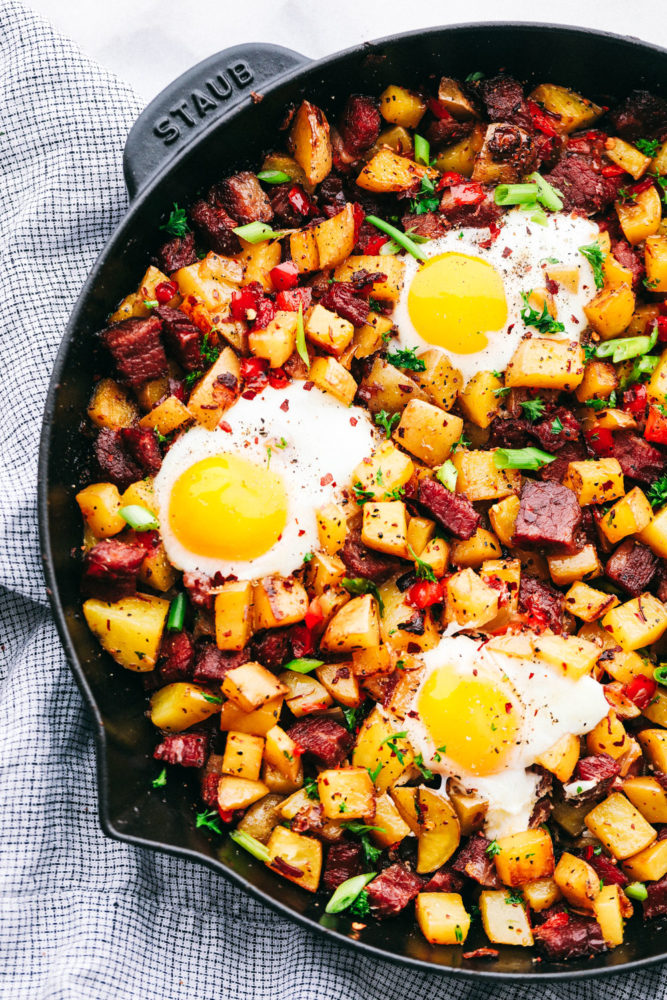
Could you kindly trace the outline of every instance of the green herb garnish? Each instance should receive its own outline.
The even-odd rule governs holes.
[[[218,813],[212,809],[196,813],[196,828],[205,827],[220,835],[223,834],[223,830],[220,824],[220,818]]]
[[[419,579],[435,582],[438,581],[431,566],[426,562],[417,556],[412,547],[408,545],[408,550],[415,563],[416,574]]]
[[[386,356],[386,361],[395,367],[406,370],[420,372],[426,370],[426,364],[424,360],[416,356],[416,348],[410,349],[400,349]]]
[[[537,398],[524,401],[520,403],[522,410],[527,418],[534,422],[544,415],[545,403],[541,398],[537,397]]]
[[[259,860],[268,864],[271,860],[269,852],[266,846],[256,838],[245,832],[234,828],[229,834],[231,840]]]
[[[653,482],[648,488],[646,495],[653,508],[667,502],[667,473]]]
[[[152,787],[155,789],[166,786],[167,782],[167,775],[166,768],[163,768],[158,776],[152,780]]]
[[[129,505],[120,508],[118,512],[128,525],[135,530],[140,531],[155,530],[159,529],[159,523],[155,515],[147,509],[139,505]]]
[[[288,174],[283,171],[277,170],[268,169],[260,171],[257,175],[258,179],[268,184],[279,184],[288,182],[292,179]]]
[[[595,242],[585,246],[579,247],[579,251],[589,262],[593,270],[594,280],[596,289],[601,289],[604,285],[604,277],[603,266],[606,255],[599,243]]]
[[[636,148],[645,155],[654,158],[656,155],[661,144],[659,139],[645,139],[641,138],[635,141]]]
[[[325,908],[325,912],[330,913],[339,913],[351,906],[355,901],[364,888],[377,875],[374,872],[355,876],[341,883],[334,892]]]
[[[424,763],[423,759],[423,755],[419,752],[414,759],[414,763],[426,781],[427,780],[431,780],[434,775],[432,770],[427,767]]]
[[[372,594],[377,601],[381,617],[384,613],[384,605],[377,586],[374,582],[365,578],[350,578],[344,577],[340,584],[351,594],[358,596],[366,594]]]
[[[301,359],[309,370],[310,368],[310,360],[306,344],[304,323],[303,318],[303,307],[300,302],[297,314],[296,335],[296,349]]]
[[[541,314],[529,304],[529,298],[533,291],[530,292],[522,292],[521,297],[524,305],[520,312],[523,323],[527,326],[531,326],[538,330],[539,333],[549,334],[563,332],[565,328],[563,324],[555,320],[548,311],[546,301],[543,305]]]
[[[291,670],[298,673],[305,674],[310,672],[320,666],[323,665],[324,661],[312,658],[302,657],[290,661],[282,668],[285,670]]]
[[[353,484],[352,489],[354,493],[357,504],[361,506],[367,502],[374,499],[375,495],[374,491],[365,489],[359,480]]]
[[[387,438],[390,438],[392,433],[393,429],[400,420],[400,413],[389,414],[386,410],[381,410],[380,412],[376,413],[374,418],[375,424],[383,428]]]
[[[166,231],[173,236],[182,238],[191,231],[187,223],[187,215],[185,210],[180,208],[177,203],[173,203],[173,209],[166,223],[161,225],[160,229]]]
[[[458,475],[458,471],[451,459],[447,459],[440,468],[436,471],[436,479],[440,482],[451,492],[455,491]]]
[[[527,447],[520,449],[507,449],[499,448],[494,450],[494,463],[496,468],[503,469],[509,468],[525,470],[537,470],[554,461],[557,457],[535,447]]]
[[[185,593],[179,593],[171,602],[166,625],[167,631],[182,631],[184,626],[185,613],[187,604]]]
[[[425,254],[421,251],[416,243],[409,236],[390,224],[374,215],[368,215],[365,219],[381,231],[390,236],[395,242],[418,260],[423,261],[427,259]]]

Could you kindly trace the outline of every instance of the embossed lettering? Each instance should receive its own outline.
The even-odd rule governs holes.
[[[230,84],[226,79],[222,72],[217,74],[216,79],[209,79],[205,82],[209,90],[214,96],[224,100],[232,94],[232,88]]]
[[[194,126],[196,122],[189,111],[186,101],[182,101],[179,105],[174,108],[170,109],[170,114],[174,116],[179,116],[183,121],[186,124],[190,127]]]
[[[164,145],[170,145],[183,137],[182,128],[174,119],[190,128],[196,127],[205,115],[218,109],[218,101],[225,101],[234,95],[234,84],[239,88],[245,87],[255,79],[253,73],[247,61],[240,60],[225,71],[221,71],[203,81],[203,88],[193,90],[190,96],[190,102],[199,118],[195,118],[188,101],[184,100],[169,110],[170,117],[164,117],[155,122],[153,129],[154,135],[163,141]]]
[[[209,110],[217,108],[217,103],[200,90],[194,90],[191,95],[192,102],[200,117],[202,119]]]
[[[169,145],[176,141],[180,135],[180,128],[168,118],[165,117],[156,122],[153,129],[154,133],[158,138],[162,139],[165,145]]]
[[[245,86],[253,80],[253,74],[248,64],[244,61],[240,61],[233,66],[228,68],[230,73],[237,83],[241,86]]]

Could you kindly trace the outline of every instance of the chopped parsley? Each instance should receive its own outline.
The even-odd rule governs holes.
[[[358,707],[354,708],[352,707],[344,707],[342,710],[346,725],[349,731],[354,731],[357,727],[360,721],[361,709]]]
[[[389,414],[386,410],[382,410],[375,414],[374,420],[376,425],[382,427],[384,430],[387,438],[390,438],[394,428],[400,419],[400,413]]]
[[[157,300],[151,299],[144,299],[144,306],[149,309],[156,308],[159,304]]]
[[[636,148],[645,155],[652,158],[655,157],[661,144],[659,139],[646,139],[640,138],[635,143]]]
[[[423,359],[416,357],[416,348],[410,349],[400,349],[386,355],[386,360],[395,367],[410,371],[416,371],[418,372],[426,370],[426,364]]]
[[[184,383],[188,388],[192,386],[202,375],[202,371],[194,371],[187,374],[184,379]]]
[[[308,777],[304,779],[304,790],[308,798],[312,800],[319,800],[319,792],[317,780],[313,778]]]
[[[374,491],[365,489],[360,481],[358,481],[353,484],[352,488],[357,504],[361,506],[367,502],[374,499],[375,495]]]
[[[220,352],[219,348],[209,343],[210,333],[206,333],[200,348],[200,354],[202,358],[207,364],[211,365],[218,359]]]
[[[408,546],[408,550],[412,559],[414,559],[416,572],[418,579],[425,580],[432,582],[436,582],[437,579],[431,566],[426,562],[418,557],[411,546]]]
[[[385,833],[385,828],[370,825],[354,821],[350,821],[342,824],[344,829],[348,830],[350,833],[358,835],[360,838],[365,860],[367,864],[371,867],[375,866],[379,858],[382,853],[382,849],[373,845],[368,834],[374,831]]]
[[[220,825],[220,821],[218,813],[215,810],[211,809],[196,813],[196,828],[205,827],[213,831],[218,834],[222,835],[223,831]]]
[[[563,425],[561,419],[557,417],[552,421],[551,428],[551,434],[558,434],[563,431]]]
[[[476,83],[480,81],[485,78],[485,74],[480,71],[476,71],[466,76],[465,81],[467,83]]]
[[[540,398],[538,397],[534,399],[521,402],[521,407],[526,417],[533,422],[543,416],[545,408],[545,402]]]
[[[584,405],[588,407],[596,412],[616,406],[617,400],[615,390],[612,390],[610,396],[606,399],[593,398],[586,400]]]
[[[433,771],[424,765],[423,756],[420,752],[414,759],[414,763],[422,775],[425,780],[431,780],[434,776]]]
[[[157,788],[166,786],[167,782],[167,775],[166,768],[163,768],[159,775],[154,779],[152,781],[152,787],[156,789]]]
[[[349,908],[349,912],[354,913],[356,916],[365,917],[369,916],[371,912],[368,897],[366,890],[362,890],[356,898]]]
[[[177,203],[173,203],[173,209],[166,223],[162,224],[159,228],[167,232],[174,237],[185,237],[190,231],[187,221],[187,215],[185,210],[180,208]]]
[[[488,845],[485,850],[486,854],[490,857],[494,857],[500,853],[501,849],[496,839],[493,839]]]
[[[445,744],[439,747],[438,747],[433,755],[435,762],[441,762],[441,755],[446,753],[447,748]]]
[[[382,763],[378,763],[374,769],[366,768],[371,779],[374,785],[375,784],[381,772],[383,767]]]
[[[381,741],[380,746],[387,745],[391,752],[397,759],[400,764],[403,764],[406,756],[406,751],[399,748],[397,744],[398,739],[407,739],[407,731],[402,731],[388,737]]]
[[[563,332],[565,328],[563,324],[552,317],[548,311],[546,301],[543,305],[541,314],[529,304],[529,298],[533,291],[520,293],[524,305],[520,312],[524,325],[534,327],[540,333],[547,334]]]
[[[579,247],[579,251],[588,261],[593,269],[594,279],[596,289],[601,289],[604,285],[604,277],[603,266],[606,255],[599,243],[595,242],[585,246]]]
[[[661,190],[659,192],[663,205],[667,207],[667,178],[657,175],[652,175],[653,180],[658,186]]]
[[[507,894],[504,902],[508,905],[519,905],[523,906],[524,900],[522,893],[518,890],[510,890]]]
[[[385,499],[399,500],[399,501],[403,499],[405,495],[405,487],[395,487],[394,489],[385,493]]]
[[[653,482],[648,488],[647,493],[647,497],[653,507],[658,506],[667,501],[667,473]]]
[[[222,698],[217,696],[212,695],[208,693],[202,693],[203,699],[208,702],[214,704],[222,704]]]
[[[464,449],[469,447],[471,442],[465,435],[463,432],[458,439],[452,446],[451,453],[454,453],[460,448]]]
[[[379,592],[377,585],[372,581],[365,578],[352,578],[344,577],[341,583],[343,587],[349,593],[355,596],[370,594],[376,599],[379,607],[381,617],[384,612],[384,604]]]
[[[410,211],[417,215],[432,211],[436,211],[440,205],[441,196],[436,190],[434,182],[428,176],[424,176],[421,181],[421,186],[415,197],[410,201]]]

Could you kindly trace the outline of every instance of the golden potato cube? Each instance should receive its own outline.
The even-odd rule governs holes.
[[[516,887],[538,878],[551,876],[554,871],[554,857],[552,840],[548,831],[538,828],[500,838],[496,841],[498,850],[494,857],[497,873],[502,882],[511,887]]]
[[[439,538],[433,538],[429,541],[419,557],[421,563],[431,568],[435,576],[440,579],[445,573],[449,564],[450,548],[449,543],[443,539]]]
[[[461,836],[468,836],[477,831],[481,830],[484,825],[489,803],[481,794],[474,792],[468,792],[450,787],[449,798],[459,821]]]
[[[309,183],[313,185],[321,183],[330,172],[332,165],[332,151],[328,121],[321,109],[308,101],[304,100],[299,107],[292,121],[288,145],[296,163],[302,168]]]
[[[378,674],[383,675],[393,673],[395,666],[390,651],[384,644],[376,647],[363,650],[354,651],[352,655],[353,670],[356,676],[364,678]]]
[[[660,729],[646,729],[637,734],[637,737],[645,754],[656,769],[663,772],[667,772],[667,731]]]
[[[279,725],[275,725],[266,733],[265,742],[263,749],[264,759],[277,770],[292,782],[297,782],[301,765],[301,753],[294,741]]]
[[[585,622],[592,622],[603,616],[606,612],[619,603],[617,597],[594,589],[587,584],[577,580],[572,585],[565,596],[565,609]]]
[[[495,464],[494,458],[495,450],[458,450],[450,458],[458,472],[456,492],[463,493],[472,501],[500,499],[519,492],[521,485],[521,473],[515,469],[499,469]]]
[[[244,272],[242,285],[246,285],[258,281],[267,292],[275,291],[270,275],[271,270],[280,263],[282,254],[280,240],[267,240],[255,244],[251,244],[241,239],[242,252],[236,258],[244,265]]]
[[[431,402],[443,409],[449,411],[454,404],[463,386],[463,378],[460,371],[454,367],[446,354],[435,348],[423,352],[417,356],[425,365],[424,371],[412,372],[413,379],[427,394]]]
[[[365,768],[374,775],[376,788],[380,794],[390,788],[413,762],[414,756],[409,742],[403,738],[391,741],[396,732],[396,723],[386,718],[378,706],[375,706],[361,725],[351,757],[354,766],[360,768]],[[399,749],[400,757],[394,752],[394,748]]]
[[[347,518],[344,510],[339,504],[330,503],[316,511],[319,544],[329,555],[335,555],[343,547],[347,530]]]
[[[312,361],[309,373],[310,380],[321,390],[330,394],[345,406],[351,406],[357,391],[357,384],[351,374],[333,357],[317,357]]]
[[[251,582],[245,581],[231,580],[221,585],[217,590],[215,601],[215,613],[216,643],[219,649],[226,650],[242,650],[248,643],[251,633],[251,619],[253,596],[253,586]]]
[[[430,519],[419,516],[409,518],[407,529],[407,543],[411,550],[419,557],[430,540],[433,538],[435,530],[435,522]]]
[[[561,893],[553,878],[542,878],[525,884],[522,888],[523,895],[526,902],[534,912],[538,912],[547,909],[561,899]]]
[[[612,254],[608,254],[605,258],[602,267],[604,279],[604,287],[607,289],[615,289],[621,286],[631,286],[633,281],[633,274],[631,269],[623,266],[619,262]]]
[[[394,579],[390,579],[380,586],[380,595],[384,605],[384,612],[380,621],[381,639],[391,651],[400,655],[409,649],[414,652],[418,648],[424,652],[438,644],[440,633],[428,609],[421,618],[414,607],[408,603],[408,594],[399,590]],[[410,623],[419,619],[419,627],[416,631],[411,629]]]
[[[264,750],[264,738],[241,732],[230,731],[227,737],[222,765],[222,773],[257,782],[259,778]]]
[[[461,436],[463,429],[463,420],[454,414],[447,413],[430,403],[412,398],[404,409],[399,423],[393,434],[394,439],[413,455],[430,467],[440,466],[449,456],[453,445]]]
[[[318,270],[319,266],[319,253],[314,230],[311,228],[292,233],[289,238],[291,259],[297,267],[298,271],[302,274]]]
[[[154,493],[153,485],[153,481],[149,476],[146,479],[140,480],[130,485],[121,496],[121,506],[139,505],[144,507],[152,513],[157,514],[157,505]]]
[[[457,121],[466,121],[479,117],[478,113],[471,100],[467,97],[458,81],[450,77],[442,77],[438,89],[438,100]]]
[[[662,209],[660,196],[655,187],[651,186],[637,195],[633,201],[616,201],[615,208],[624,236],[630,244],[637,245],[658,232],[662,216]]]
[[[580,756],[580,742],[578,736],[571,734],[565,734],[548,750],[536,757],[536,762],[555,776],[560,782],[564,783],[568,781],[572,775]]]
[[[191,421],[193,418],[187,407],[176,396],[170,395],[141,418],[139,426],[153,429],[161,435],[168,435],[178,428]]]
[[[225,701],[220,708],[220,727],[222,731],[237,731],[259,736],[265,736],[267,732],[277,724],[283,704],[283,696],[268,702],[252,712],[247,713],[232,701]]]
[[[441,172],[455,171],[465,177],[472,177],[477,155],[483,148],[486,129],[481,123],[476,123],[473,128],[472,132],[467,136],[436,154],[433,165]]]
[[[589,753],[594,754],[606,753],[615,759],[622,757],[629,748],[629,740],[622,722],[617,716],[614,710],[610,709],[608,715],[597,724],[586,736],[586,743]]]
[[[652,292],[667,292],[667,235],[653,235],[646,238],[645,249],[646,283]]]
[[[623,860],[636,854],[648,847],[657,838],[657,832],[623,794],[614,792],[606,799],[594,807],[585,817],[585,825],[617,860]]]
[[[593,911],[607,946],[613,948],[623,943],[624,931],[623,907],[622,898],[627,905],[628,901],[617,884],[604,885],[593,902]]]
[[[255,624],[257,629],[280,627],[298,623],[305,617],[309,601],[308,596],[302,584],[293,577],[268,576],[264,578],[254,588]]]
[[[626,651],[632,651],[651,644],[661,637],[667,628],[667,610],[662,602],[648,592],[614,608],[606,614],[602,621],[603,628],[610,632],[615,641]]]
[[[396,125],[382,130],[373,146],[366,153],[367,157],[374,155],[378,150],[384,146],[388,147],[395,152],[412,158],[414,150],[412,134],[403,126]]]
[[[570,462],[562,483],[576,494],[581,506],[597,503],[604,503],[622,496],[625,494],[622,469],[618,461],[614,458],[603,458],[596,460],[587,460]]]
[[[206,257],[176,271],[170,278],[179,285],[179,290],[185,301],[190,296],[197,300],[207,312],[227,316],[229,303],[233,289],[240,284],[244,276],[244,266],[242,262],[210,252]]]
[[[468,420],[480,427],[484,428],[488,427],[500,407],[501,399],[496,393],[502,386],[502,381],[490,371],[483,371],[475,374],[459,393],[459,404]]]
[[[652,172],[660,176],[663,176],[667,174],[667,141],[663,141],[652,161]]]
[[[566,134],[590,126],[601,117],[605,109],[595,104],[569,88],[553,84],[544,83],[538,86],[530,93],[530,98],[558,117],[553,123],[554,129],[560,133]]]
[[[262,766],[262,772],[261,779],[267,786],[271,793],[281,796],[289,795],[302,788],[304,782],[303,767],[300,763],[298,777],[294,781],[265,760]]]
[[[125,390],[112,379],[102,379],[96,385],[87,409],[87,413],[89,418],[96,427],[117,429],[129,427],[135,422],[139,415],[138,409]]]
[[[384,274],[385,278],[374,282],[371,291],[371,296],[380,301],[396,302],[400,297],[404,275],[404,263],[399,257],[378,255],[353,255],[335,269],[334,276],[334,281],[349,281],[357,271],[364,270],[370,273],[377,273]]]
[[[150,700],[150,720],[157,728],[170,732],[180,732],[207,719],[219,710],[219,703],[210,691],[200,685],[183,682],[176,682],[161,688],[153,694]]]
[[[487,624],[488,630],[492,632],[503,627],[518,610],[518,597],[521,575],[521,565],[519,560],[488,559],[483,562],[480,571],[481,579],[490,586],[497,587],[500,591],[498,618]]]
[[[97,539],[104,539],[117,534],[127,526],[126,521],[120,516],[118,512],[122,504],[118,489],[113,483],[98,483],[89,485],[76,494],[76,499],[86,524]]]
[[[310,309],[306,316],[304,327],[306,335],[312,342],[328,353],[339,357],[352,340],[354,333],[354,327],[350,322],[318,304]]]
[[[545,269],[545,275],[550,281],[554,281],[565,288],[566,290],[575,294],[579,291],[580,273],[576,267],[569,267],[562,265],[549,263]]]
[[[417,789],[410,786],[397,786],[390,788],[389,793],[401,816],[412,832],[417,836],[421,833],[421,824],[417,802]]]
[[[467,937],[470,925],[470,916],[465,909],[461,895],[457,893],[431,892],[420,892],[417,896],[415,906],[415,915],[422,934],[431,944],[444,945],[463,944]]]
[[[142,562],[138,575],[139,582],[165,593],[173,587],[177,578],[177,572],[168,560],[164,546],[161,542],[150,550]]]
[[[601,290],[589,304],[584,307],[585,314],[591,327],[605,340],[620,336],[627,328],[633,315],[635,304],[635,297],[629,284],[621,284],[617,286]]]
[[[303,674],[296,671],[284,670],[279,676],[279,681],[286,687],[286,703],[292,714],[298,717],[325,710],[333,705],[333,700],[324,686],[314,677],[308,674]]]
[[[652,508],[645,495],[639,487],[634,487],[611,508],[600,521],[600,529],[611,543],[615,544],[630,535],[641,532],[648,525],[652,518]]]
[[[580,552],[569,555],[546,556],[550,574],[554,582],[562,586],[588,578],[600,576],[603,571],[595,546],[589,543],[582,548]]]
[[[520,503],[518,495],[511,494],[489,508],[488,514],[495,534],[503,545],[510,546],[513,538],[516,519],[518,515]]]
[[[505,944],[529,947],[533,945],[534,941],[532,932],[525,907],[520,903],[515,901],[507,890],[485,890],[481,892],[479,899],[479,906],[483,927],[487,937],[491,943]]]
[[[314,227],[314,232],[319,254],[319,269],[323,269],[333,267],[341,263],[352,253],[355,243],[355,230],[354,209],[352,203],[347,203],[342,211]]]
[[[359,683],[351,664],[332,663],[334,664],[325,664],[316,669],[315,673],[317,678],[334,700],[347,707],[359,707],[364,700],[364,696],[360,690]]]
[[[366,768],[353,766],[320,771],[317,779],[320,801],[326,818],[352,820],[374,815],[375,788]]]
[[[451,561],[456,567],[469,567],[478,568],[484,561],[502,558],[502,550],[499,540],[492,532],[480,527],[469,540],[453,540],[450,553]]]
[[[418,399],[427,400],[427,393],[413,379],[400,369],[379,357],[376,358],[370,371],[363,379],[361,383],[363,390],[369,393],[367,408],[372,414],[376,414],[384,410],[392,414],[402,411],[411,400]]]
[[[202,379],[195,385],[188,402],[188,409],[197,422],[209,430],[215,430],[224,412],[228,409],[238,396],[240,391],[240,364],[238,356],[231,347],[225,347],[213,365]]]
[[[667,694],[664,693],[664,689],[659,687],[656,693],[649,704],[643,711],[643,715],[652,722],[663,727],[667,727]]]
[[[368,502],[363,506],[362,542],[370,548],[382,552],[404,558],[408,558],[407,539],[407,517],[405,505],[402,501],[390,501],[381,503]]]
[[[373,824],[376,828],[370,832],[370,836],[376,845],[382,848],[388,848],[399,844],[404,838],[410,834],[410,827],[405,823],[392,799],[386,792],[376,796]]]
[[[286,693],[286,687],[273,674],[260,664],[256,662],[248,662],[232,669],[226,673],[221,685],[223,694],[244,711],[249,713]]]
[[[311,892],[317,891],[322,867],[322,845],[319,840],[298,834],[278,824],[273,830],[267,844],[270,858],[268,865],[283,877],[295,882],[298,886]],[[285,864],[280,866],[274,864],[279,857]],[[290,869],[297,869],[299,873],[292,874]]]
[[[481,626],[495,618],[498,613],[498,604],[499,592],[487,584],[469,567],[451,575],[447,581],[445,616],[446,622],[456,622],[462,625]]]
[[[321,552],[315,552],[306,566],[305,582],[308,588],[314,592],[316,596],[321,596],[327,588],[337,586],[347,574],[346,566],[337,555],[331,555]]]
[[[395,85],[390,85],[384,90],[379,99],[380,113],[386,121],[408,128],[416,128],[424,114],[426,110],[426,102],[422,96],[403,87]]]
[[[357,177],[356,182],[359,187],[369,191],[386,193],[408,191],[421,181],[424,176],[436,176],[434,171],[404,156],[399,155],[387,147],[381,147],[365,165]]]
[[[601,361],[592,361],[586,364],[583,379],[575,391],[575,395],[580,402],[585,402],[590,399],[608,398],[613,390],[618,387],[618,378],[613,364]]]
[[[269,790],[266,784],[258,780],[251,780],[240,776],[222,775],[218,787],[218,807],[221,812],[232,812],[238,809],[245,809],[268,794]]]
[[[422,874],[434,871],[447,862],[459,846],[460,840],[460,826],[457,815],[451,803],[444,796],[429,788],[419,787],[417,791],[417,809],[420,826],[418,845],[417,873]]]
[[[360,358],[365,358],[375,353],[383,346],[385,334],[389,334],[393,326],[391,318],[372,311],[368,315],[364,326],[356,329],[353,342],[355,349],[355,357]]]
[[[650,547],[653,552],[662,558],[667,558],[667,505],[656,512],[649,522],[638,534],[639,539]]]
[[[651,158],[640,152],[638,148],[617,137],[611,137],[606,140],[605,151],[608,158],[614,163],[621,167],[636,180],[642,177],[651,164]]]
[[[623,792],[649,823],[656,823],[660,824],[667,823],[667,793],[660,783],[656,778],[647,775],[627,778],[623,784]]]
[[[573,392],[582,381],[584,374],[584,352],[579,342],[533,337],[521,342],[508,365],[505,374],[505,386],[554,389]]]
[[[642,882],[660,880],[667,872],[667,839],[658,841],[624,861],[622,866],[625,872],[631,879]]]
[[[268,360],[271,368],[282,366],[294,352],[296,340],[297,314],[293,312],[283,311],[278,311],[266,328],[250,332],[248,336],[248,345],[251,352],[256,356]]]
[[[385,441],[377,448],[372,457],[363,460],[355,469],[352,476],[353,483],[359,483],[364,491],[372,491],[376,500],[383,500],[391,493],[407,484],[414,474],[414,465],[411,459],[400,451],[391,441]]]
[[[322,650],[333,652],[351,652],[356,649],[366,649],[376,647],[379,643],[379,622],[377,601],[370,593],[352,599],[341,608],[328,624],[320,644]]]
[[[262,170],[277,170],[286,173],[292,181],[302,185],[310,193],[313,187],[307,179],[303,168],[290,156],[285,153],[279,152],[273,152],[266,155],[263,161]]]
[[[111,603],[92,598],[83,603],[83,612],[88,626],[103,648],[122,666],[138,672],[145,672],[153,669],[157,660],[163,630],[170,602],[162,598],[147,594],[136,594]]]
[[[594,901],[600,891],[600,878],[595,869],[584,860],[565,851],[560,858],[553,874],[554,881],[567,901],[572,905],[580,909],[591,909]]]

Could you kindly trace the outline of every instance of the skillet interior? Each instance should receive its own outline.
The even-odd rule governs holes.
[[[75,677],[94,714],[98,733],[98,770],[101,823],[107,835],[205,862],[285,914],[379,957],[461,974],[503,978],[571,978],[608,973],[667,958],[664,924],[632,922],[624,945],[607,954],[568,964],[533,963],[532,950],[501,946],[498,961],[464,960],[458,947],[433,947],[400,919],[368,926],[353,943],[347,917],[324,915],[322,904],[275,875],[231,844],[194,827],[195,780],[171,781],[165,789],[152,790],[154,729],[144,715],[145,697],[139,677],[119,667],[101,651],[81,618],[77,568],[70,551],[80,544],[80,519],[73,495],[86,475],[90,440],[80,429],[93,377],[107,371],[108,361],[92,345],[111,307],[135,285],[160,237],[157,225],[170,203],[188,204],[196,193],[229,171],[258,164],[268,137],[274,137],[289,103],[305,96],[324,107],[331,120],[350,92],[379,93],[389,82],[416,86],[444,73],[460,76],[479,69],[489,75],[503,68],[523,80],[563,82],[604,104],[640,86],[667,96],[667,52],[636,41],[584,30],[535,25],[485,24],[422,31],[363,46],[296,71],[277,87],[263,86],[264,100],[253,104],[248,95],[239,108],[222,115],[214,127],[191,142],[136,196],[132,208],[96,263],[71,318],[54,370],[44,421],[40,466],[40,519],[44,563],[54,613]],[[466,944],[472,949],[486,943],[472,931]],[[245,56],[252,63],[252,45]]]

